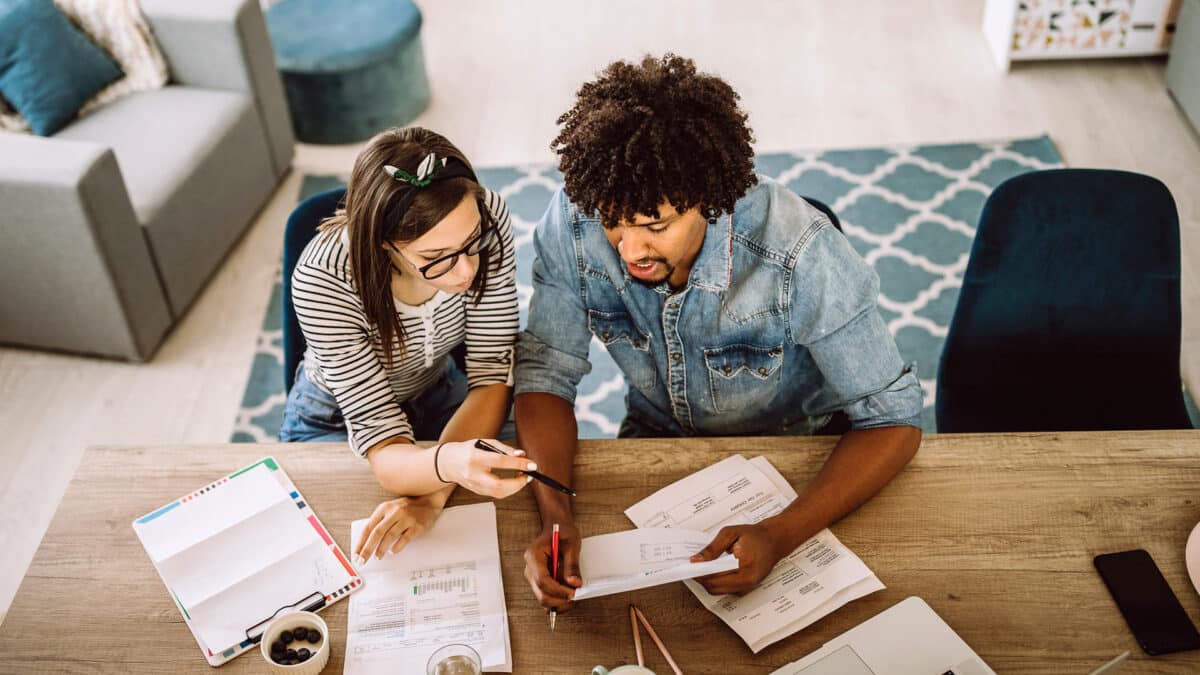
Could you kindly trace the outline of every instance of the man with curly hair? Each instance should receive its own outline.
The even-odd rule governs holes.
[[[746,592],[804,541],[871,498],[899,472],[918,450],[923,397],[918,378],[903,362],[876,306],[879,278],[820,209],[770,179],[754,175],[751,131],[734,90],[718,77],[698,72],[691,60],[671,55],[634,64],[616,61],[580,89],[574,106],[557,120],[563,128],[551,147],[558,153],[565,183],[535,230],[532,297],[527,328],[518,338],[515,379],[518,443],[545,473],[569,484],[577,442],[573,405],[579,380],[590,370],[588,347],[593,335],[603,343],[628,380],[627,411],[621,437],[844,433],[817,476],[785,511],[755,524],[723,528],[695,560],[712,559],[727,549],[739,559],[739,569],[698,580],[713,594]],[[526,577],[545,609],[570,610],[574,591],[582,584],[578,563],[580,535],[566,495],[534,484],[543,529],[526,551]],[[559,523],[565,576],[561,582],[550,575],[551,524]]]

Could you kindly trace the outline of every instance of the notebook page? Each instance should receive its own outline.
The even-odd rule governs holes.
[[[246,630],[271,616],[281,608],[296,603],[309,593],[349,582],[351,576],[330,553],[327,546],[315,536],[310,536],[308,545],[209,598],[190,610],[193,626],[205,644],[215,652],[246,640]],[[337,579],[334,584],[329,584],[329,579]]]
[[[291,500],[267,466],[260,465],[214,488],[212,494],[204,494],[169,511],[145,523],[136,523],[134,527],[152,561],[156,564],[242,521],[249,519],[277,503]]]
[[[160,563],[159,568],[164,581],[175,594],[182,606],[190,610],[204,601],[312,543],[315,535],[311,526],[297,515],[297,506],[290,499],[275,504],[253,518],[241,521],[199,543],[184,550]]]

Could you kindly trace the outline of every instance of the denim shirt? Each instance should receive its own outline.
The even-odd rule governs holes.
[[[877,309],[878,277],[824,214],[783,186],[761,175],[757,184],[708,230],[685,287],[673,292],[665,283],[653,288],[633,280],[595,215],[580,212],[559,189],[534,234],[533,292],[526,329],[517,337],[515,393],[545,392],[574,403],[578,382],[591,369],[587,358],[591,337],[599,338],[628,381],[627,407],[632,419],[665,435],[809,434],[821,429],[835,411],[844,410],[855,429],[918,424],[924,397],[912,365],[906,366]]]

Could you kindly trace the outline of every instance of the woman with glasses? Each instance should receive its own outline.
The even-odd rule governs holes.
[[[521,489],[530,480],[522,473],[502,477],[492,471],[536,469],[519,451],[495,440],[507,418],[512,384],[512,350],[518,322],[513,236],[507,208],[500,196],[480,185],[466,157],[445,138],[426,128],[391,129],[374,137],[356,159],[342,209],[325,221],[303,252],[292,276],[292,299],[308,347],[288,398],[280,438],[285,441],[344,441],[366,460],[383,489],[403,497],[379,505],[354,551],[358,560],[397,551],[434,521],[456,484],[488,497],[503,498]],[[479,438],[506,454],[492,453],[474,447]],[[465,373],[451,355],[456,350],[465,351]],[[415,440],[437,440],[437,444],[427,448],[416,445]]]

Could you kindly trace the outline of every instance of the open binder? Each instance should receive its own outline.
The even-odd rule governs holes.
[[[211,666],[218,666],[256,646],[266,626],[276,615],[295,610],[318,611],[360,588],[363,581],[276,460],[270,456],[199,489],[134,521],[132,526]]]

